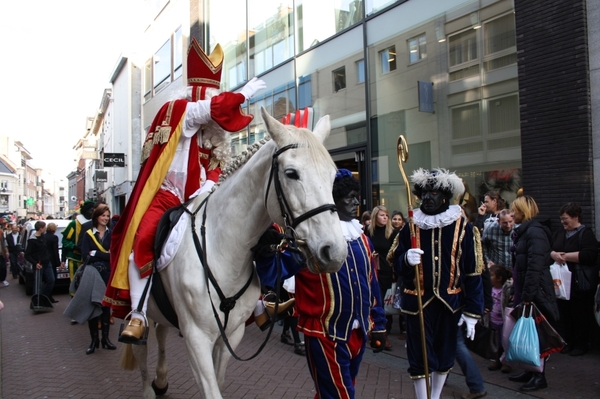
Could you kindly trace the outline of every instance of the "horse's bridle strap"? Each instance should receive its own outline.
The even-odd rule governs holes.
[[[266,192],[265,197],[265,207],[266,207],[271,184],[272,180],[274,183],[275,189],[286,231],[287,231],[289,227],[293,230],[302,222],[318,214],[326,211],[337,212],[337,207],[333,204],[328,204],[322,205],[303,214],[296,218],[293,215],[281,186],[278,173],[279,169],[278,158],[282,153],[290,149],[298,148],[298,144],[291,144],[278,149],[273,155],[273,160]],[[291,225],[287,222],[289,217]]]

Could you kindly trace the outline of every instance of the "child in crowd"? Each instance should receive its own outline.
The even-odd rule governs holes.
[[[511,272],[502,264],[495,264],[489,268],[491,284],[492,284],[492,293],[493,305],[490,314],[490,322],[493,329],[497,332],[498,352],[496,360],[487,368],[492,371],[500,369],[504,373],[508,373],[512,370],[509,366],[501,364],[500,359],[503,352],[502,343],[503,315],[503,296],[504,286],[512,276]]]

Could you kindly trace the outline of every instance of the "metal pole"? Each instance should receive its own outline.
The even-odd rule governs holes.
[[[409,225],[411,240],[411,248],[418,248],[416,240],[415,228],[413,220],[412,195],[409,183],[403,165],[408,159],[408,145],[404,135],[399,135],[397,142],[398,165],[402,175],[407,192],[408,210]],[[427,398],[431,399],[431,393],[429,376],[427,352],[427,347],[421,291],[421,282],[420,275],[421,265],[418,264],[414,266],[415,272],[415,284],[417,293],[418,309],[418,313],[420,328],[422,355],[423,359],[427,394]]]

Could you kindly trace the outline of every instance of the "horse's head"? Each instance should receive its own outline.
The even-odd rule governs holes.
[[[274,155],[271,186],[268,191],[267,206],[270,217],[281,226],[286,226],[298,241],[300,249],[306,257],[308,269],[314,272],[337,272],[347,256],[347,246],[341,230],[340,221],[334,206],[332,191],[336,167],[322,143],[329,134],[330,130],[329,116],[325,116],[319,120],[313,131],[283,124],[273,118],[262,107],[261,112],[267,130],[277,147],[277,151]]]

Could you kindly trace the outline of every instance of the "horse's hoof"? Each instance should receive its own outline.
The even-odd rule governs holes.
[[[167,385],[163,388],[158,388],[156,385],[154,379],[151,385],[154,391],[156,396],[160,396],[165,395],[168,389],[168,382]]]

